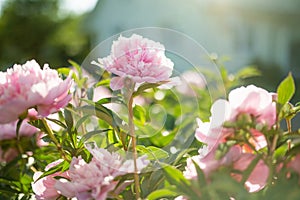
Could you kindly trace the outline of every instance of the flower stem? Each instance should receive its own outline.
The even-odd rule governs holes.
[[[64,160],[69,161],[69,160],[66,155],[62,148],[62,147],[58,141],[55,137],[53,132],[46,120],[47,119],[42,118],[41,120],[44,126],[46,132],[50,138],[54,143],[57,148],[57,150],[61,153],[61,157],[62,156]]]
[[[291,119],[288,119],[287,117],[286,121],[288,132],[291,133],[292,131],[291,123]]]
[[[136,142],[136,138],[134,126],[133,119],[133,96],[131,95],[128,102],[128,119],[129,129],[129,133],[132,139],[133,158],[134,160],[134,182],[135,186],[136,198],[137,200],[140,199],[140,192],[139,179],[137,165],[137,157]]]

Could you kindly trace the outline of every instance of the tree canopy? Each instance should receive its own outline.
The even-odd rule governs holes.
[[[81,22],[84,16],[68,15],[62,15],[59,9],[59,0],[11,0],[4,3],[0,20],[0,69],[3,70],[15,63],[22,63],[27,60],[36,59],[40,64],[49,63],[51,67],[58,67],[62,65],[67,65],[67,60],[72,59],[80,63],[88,52],[89,40],[86,33],[81,28]]]

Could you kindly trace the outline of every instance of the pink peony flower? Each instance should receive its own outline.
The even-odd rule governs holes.
[[[111,54],[107,57],[98,60],[99,63],[93,62],[92,63],[97,65],[114,74],[118,76],[111,79],[111,88],[114,90],[118,90],[124,87],[124,82],[125,78],[129,78],[136,83],[142,83],[146,82],[151,83],[156,83],[162,81],[167,81],[170,77],[172,73],[174,63],[169,59],[165,55],[165,49],[163,45],[138,35],[134,34],[128,38],[121,36],[113,44],[111,50]]]
[[[274,94],[253,85],[250,85],[246,87],[242,87],[232,90],[229,94],[228,100],[231,107],[233,111],[231,118],[234,119],[238,114],[245,113],[250,114],[257,118],[257,122],[263,123],[270,126],[274,125],[276,118],[276,105],[274,101],[273,103],[273,98]]]
[[[229,103],[225,100],[220,99],[222,100],[218,100],[212,105],[211,110],[212,115],[209,122],[203,122],[199,119],[197,119],[198,127],[195,132],[195,135],[196,139],[202,142],[207,144],[209,152],[215,145],[216,145],[224,139],[227,134],[226,129],[222,128],[223,123],[228,120],[229,120],[231,112],[231,109]]]
[[[288,163],[287,168],[291,169],[295,172],[298,173],[299,177],[300,177],[300,154],[298,154]],[[299,185],[300,183],[300,178],[299,179]]]
[[[4,151],[0,146],[0,162],[6,163],[11,161],[19,155],[19,153],[16,148],[9,148]]]
[[[41,133],[39,134],[37,134],[36,141],[37,146],[40,147],[48,146],[49,144],[49,142],[44,141],[43,138],[44,137],[48,134]]]
[[[57,181],[54,177],[57,176],[68,178],[68,172],[57,172],[53,174],[46,176],[38,180],[38,178],[44,173],[42,172],[35,172],[33,178],[32,188],[34,193],[37,200],[56,200],[60,195],[54,186]],[[56,166],[62,162],[63,160],[61,159],[54,162],[53,162],[46,166],[45,171],[47,171],[52,168]]]
[[[102,171],[101,166],[94,160],[87,164],[81,157],[78,158],[73,158],[69,169],[70,181],[66,181],[65,179],[58,181],[55,185],[56,189],[63,195],[70,198],[76,197],[80,200],[87,199],[106,199],[108,192],[114,189],[118,182],[117,181],[113,181],[114,177],[110,175],[108,171]]]
[[[16,131],[17,125],[17,121],[13,122],[5,124],[0,124],[0,141],[3,140],[8,140],[15,139],[17,138]],[[12,161],[15,157],[19,155],[19,153],[17,149],[13,146],[2,150],[0,146],[0,162],[8,162]],[[21,125],[19,132],[19,135],[22,137],[30,137],[34,135],[34,134],[38,132],[38,129],[32,126],[27,123],[28,120],[26,118]]]
[[[216,152],[216,148],[212,151],[206,156],[203,158],[198,155],[187,159],[187,165],[184,172],[183,171],[184,176],[188,179],[197,179],[197,172],[195,167],[193,161],[202,169],[207,178],[211,173],[216,170],[222,166],[228,166],[233,165],[233,169],[238,170],[242,172],[247,169],[247,168],[256,156],[256,155],[248,153],[243,153],[241,146],[236,145],[231,147],[228,153],[227,153],[219,160],[215,158]],[[245,186],[249,192],[256,192],[264,188],[267,182],[269,174],[269,167],[265,164],[263,160],[259,160],[259,161],[250,174],[248,178],[245,183]],[[232,173],[232,175],[236,180],[241,181],[242,177],[240,174]]]
[[[5,124],[0,124],[0,140],[2,140],[13,139],[17,137],[16,132],[17,125],[17,121],[16,121]],[[30,137],[39,131],[38,130],[38,129],[32,126],[27,123],[27,120],[24,120],[21,125],[19,132],[19,135],[22,136],[26,137]]]
[[[65,179],[58,181],[55,185],[56,189],[63,195],[67,197],[71,198],[75,197],[80,200],[96,199],[99,200],[106,199],[110,191],[114,190],[118,182],[113,179],[118,176],[134,172],[133,160],[124,160],[119,154],[115,153],[111,153],[106,150],[97,147],[93,148],[91,146],[87,146],[88,150],[90,151],[93,156],[91,162],[87,163],[80,157],[78,158],[73,157],[69,170],[70,182]],[[149,162],[145,157],[139,157],[138,160],[138,170],[140,170],[147,166]]]
[[[187,159],[187,164],[183,173],[186,178],[189,179],[195,179],[197,176],[197,172],[195,167],[193,161],[202,169],[206,177],[209,177],[210,173],[216,170],[221,166],[226,166],[230,165],[237,160],[238,160],[241,155],[242,151],[240,147],[236,145],[232,147],[231,147],[228,153],[220,159],[216,159],[216,154],[217,146],[212,150],[204,157],[200,155],[194,156],[190,158]]]
[[[256,150],[258,151],[263,148],[267,147],[267,142],[265,136],[259,131],[255,129],[251,129],[250,132],[252,136],[253,137],[249,138],[249,142],[255,149]],[[254,150],[246,145],[244,145],[244,151],[248,152],[250,153],[254,151]]]
[[[198,71],[186,71],[180,76],[181,78],[181,84],[178,84],[178,86],[176,88],[177,91],[184,95],[186,95],[191,97],[197,96],[197,90],[195,90],[196,88],[199,89],[204,89],[206,85],[206,81],[202,74],[197,72]]]
[[[198,120],[198,128],[196,129],[195,136],[199,141],[206,143],[209,147],[211,149],[216,142],[223,139],[227,136],[231,134],[232,131],[228,129],[222,127],[225,121],[229,121],[234,122],[237,116],[241,114],[250,114],[256,117],[257,121],[266,125],[270,126],[274,125],[276,118],[276,104],[272,101],[274,94],[270,93],[263,89],[255,86],[251,85],[246,87],[242,87],[232,90],[229,94],[229,99],[228,101],[220,99],[215,102],[212,106],[211,111],[212,115],[209,122],[204,123],[200,120]],[[251,129],[250,132],[253,137],[250,142],[255,146],[256,150],[266,147],[266,142],[265,138],[262,133],[255,129]]]
[[[206,143],[207,146],[199,150],[199,155],[188,159],[186,168],[184,173],[185,177],[192,179],[197,177],[196,170],[192,160],[197,163],[207,177],[208,177],[211,172],[216,170],[221,166],[226,166],[233,165],[233,169],[242,171],[246,170],[252,161],[257,156],[254,152],[266,147],[267,143],[265,136],[259,131],[253,128],[249,129],[250,135],[249,142],[251,146],[247,144],[237,145],[232,146],[228,152],[220,159],[216,159],[216,152],[219,145],[226,142],[229,137],[233,135],[235,130],[232,128],[228,128],[222,127],[225,121],[234,122],[240,114],[249,114],[256,118],[257,122],[266,125],[270,127],[274,125],[276,118],[276,104],[273,102],[274,94],[270,93],[263,89],[252,85],[238,88],[229,93],[229,100],[218,100],[212,105],[211,112],[211,117],[209,122],[203,122],[198,119],[198,127],[195,132],[195,137],[200,141]],[[260,190],[265,187],[269,174],[269,169],[262,159],[259,161],[250,174],[245,183],[245,185],[249,192],[255,192]],[[238,180],[242,178],[240,174],[233,173],[232,175]]]
[[[248,178],[245,183],[246,189],[250,192],[256,192],[264,188],[267,183],[268,178],[269,174],[269,169],[267,165],[265,164],[263,160],[259,160],[258,162],[250,174]],[[256,157],[256,155],[248,153],[243,153],[238,160],[234,162],[233,167],[235,169],[244,172],[242,171],[246,170],[251,163]],[[240,174],[234,174],[233,176],[238,180],[240,181],[242,177],[241,176]]]
[[[0,123],[8,123],[17,120],[22,113],[26,113],[29,108],[36,108],[39,116],[46,116],[57,111],[61,108],[67,105],[71,98],[71,96],[68,92],[72,82],[70,75],[66,80],[62,80],[58,75],[57,71],[50,69],[48,65],[44,65],[43,70],[35,60],[31,60],[22,65],[18,65],[16,64],[5,72],[0,72],[0,111],[6,115],[0,115]]]

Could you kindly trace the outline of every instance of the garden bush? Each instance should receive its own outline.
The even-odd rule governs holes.
[[[293,128],[291,121],[300,110],[300,103],[293,105],[290,101],[296,90],[292,74],[288,74],[284,80],[278,84],[277,91],[269,91],[254,85],[242,85],[245,78],[258,75],[258,71],[251,67],[242,69],[235,74],[228,74],[224,65],[219,65],[223,86],[215,85],[215,89],[225,87],[229,97],[211,100],[212,92],[208,88],[215,76],[205,71],[193,70],[174,76],[173,71],[174,63],[166,56],[164,45],[138,35],[134,34],[129,37],[120,36],[112,45],[110,55],[91,62],[102,72],[99,80],[95,78],[75,62],[70,61],[72,67],[53,70],[46,64],[42,67],[34,60],[21,64],[16,64],[5,72],[0,72],[0,199],[77,199],[81,200],[96,199],[193,199],[297,199],[300,195],[300,131]],[[216,64],[218,60],[212,59]]]

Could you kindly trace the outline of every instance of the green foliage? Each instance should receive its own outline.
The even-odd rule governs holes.
[[[168,158],[169,156],[169,154],[165,151],[161,149],[154,146],[147,146],[147,147],[140,145],[137,146],[137,151],[141,153],[143,155],[147,155],[147,158],[150,160],[159,161],[157,160]]]
[[[288,75],[280,84],[277,91],[278,95],[277,105],[278,111],[278,123],[271,127],[260,124],[255,117],[247,113],[240,114],[234,121],[225,122],[223,126],[234,133],[226,141],[216,148],[215,160],[219,161],[227,154],[233,145],[239,145],[252,152],[255,157],[243,171],[238,170],[233,168],[232,164],[225,165],[215,170],[208,176],[195,161],[192,161],[197,176],[193,179],[187,179],[182,172],[187,166],[187,159],[198,154],[198,150],[206,145],[194,139],[194,134],[197,127],[195,118],[200,118],[204,121],[210,120],[211,94],[204,88],[195,88],[195,96],[189,96],[181,93],[175,89],[169,90],[162,90],[157,87],[164,83],[152,84],[143,84],[137,90],[129,92],[135,99],[142,98],[142,103],[135,102],[132,107],[132,118],[137,142],[135,147],[139,156],[146,155],[150,163],[146,169],[139,173],[139,181],[142,199],[173,199],[180,195],[192,200],[197,199],[213,200],[234,198],[255,200],[283,198],[296,199],[299,195],[299,176],[292,169],[286,169],[287,165],[300,152],[300,130],[292,130],[290,121],[300,110],[300,104],[293,105],[289,103],[295,91],[295,86],[292,76]],[[33,174],[37,170],[43,172],[42,178],[57,172],[68,171],[72,157],[81,157],[88,163],[92,157],[85,145],[93,140],[98,146],[123,155],[133,152],[133,138],[130,131],[129,106],[128,96],[124,97],[124,93],[113,93],[112,97],[107,97],[94,101],[94,90],[100,87],[108,89],[110,78],[105,71],[100,80],[88,88],[87,83],[87,78],[79,65],[72,61],[68,61],[74,68],[61,68],[57,71],[67,77],[71,71],[75,84],[76,90],[73,94],[73,101],[55,116],[50,116],[45,119],[30,120],[30,124],[36,127],[45,134],[43,141],[49,144],[45,146],[38,146],[36,137],[28,138],[22,137],[18,139],[0,140],[1,150],[6,151],[11,148],[21,147],[24,149],[17,149],[19,156],[6,163],[0,162],[0,199],[30,199],[33,194],[31,186]],[[271,174],[266,187],[257,193],[249,193],[243,185],[261,160],[268,166]],[[109,193],[111,199],[135,199],[134,174],[115,177],[115,181],[119,181],[115,191]],[[255,68],[247,68],[231,76],[223,67],[221,71],[227,89],[233,88],[241,84],[246,77],[260,74]],[[251,129],[259,131],[266,139],[267,147],[257,150],[253,145]],[[49,163],[63,158],[61,163],[45,172],[45,168]],[[289,125],[287,130],[281,127],[280,120],[286,120]],[[110,104],[115,104],[117,109],[111,109]],[[277,170],[278,164],[282,164],[282,170]],[[231,175],[240,176],[238,181]],[[19,130],[22,119],[17,126]],[[66,199],[64,196],[58,199]]]
[[[84,16],[67,16],[63,18],[59,16],[58,0],[9,0],[4,2],[0,19],[0,70],[3,70],[15,63],[22,63],[27,60],[34,59],[38,60],[39,63],[48,63],[50,60],[50,66],[55,68],[69,65],[66,61],[70,58],[76,60],[83,60],[89,49],[89,40],[85,32],[79,28]]]
[[[289,74],[280,84],[277,89],[277,102],[282,105],[283,105],[290,101],[293,96],[295,92],[295,84],[293,78],[291,74]]]
[[[151,200],[162,199],[162,198],[175,197],[178,195],[177,193],[171,190],[167,189],[159,189],[161,190],[157,190],[153,192],[148,196],[147,195],[147,199]]]

